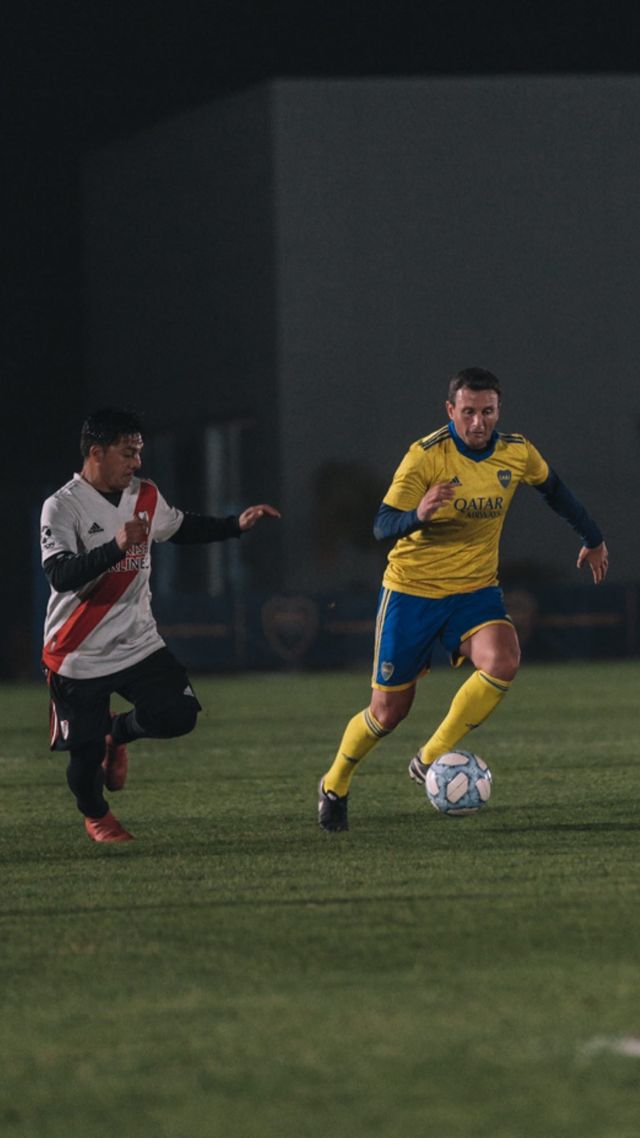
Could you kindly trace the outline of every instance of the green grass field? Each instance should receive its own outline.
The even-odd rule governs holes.
[[[470,819],[438,816],[406,774],[407,761],[445,709],[461,676],[442,668],[423,681],[412,716],[364,762],[353,786],[349,834],[326,835],[315,826],[316,781],[335,751],[345,720],[368,701],[368,675],[293,674],[199,680],[197,691],[207,711],[191,738],[133,746],[129,786],[110,800],[117,817],[136,835],[137,842],[108,848],[89,843],[64,781],[64,757],[48,755],[45,687],[6,686],[0,690],[1,855],[3,888],[0,943],[3,996],[0,1132],[4,1138],[253,1138],[341,1136],[475,1138],[636,1138],[640,1132],[640,1056],[620,1052],[640,1050],[640,815],[640,663],[525,668],[501,708],[472,741],[494,770],[494,793],[486,811]]]

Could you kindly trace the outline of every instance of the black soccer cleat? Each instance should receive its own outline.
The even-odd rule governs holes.
[[[341,797],[334,792],[324,790],[322,778],[319,783],[318,796],[318,823],[321,828],[329,832],[347,831],[349,829],[347,811],[348,795]]]
[[[408,767],[408,773],[411,779],[424,786],[426,782],[426,778],[429,766],[421,761],[421,753],[419,750],[412,758]]]

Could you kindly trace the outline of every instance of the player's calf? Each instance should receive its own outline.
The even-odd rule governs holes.
[[[128,772],[128,754],[125,744],[114,739],[113,734],[109,733],[105,739],[105,754],[102,765],[104,771],[105,785],[109,791],[118,791],[124,788]],[[112,731],[114,721],[116,717],[112,715]]]
[[[191,732],[195,727],[200,706],[195,697],[186,694],[178,699],[171,701],[160,707],[136,709],[137,720],[147,737],[158,738],[173,738],[185,735]]]
[[[76,800],[78,808],[83,815],[95,818],[103,816],[108,811],[108,805],[103,795],[104,775],[102,767],[105,751],[104,740],[98,739],[77,747],[70,748],[67,772],[67,783]]]

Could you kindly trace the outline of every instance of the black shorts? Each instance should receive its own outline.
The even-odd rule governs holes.
[[[49,671],[48,678],[51,699],[50,716],[50,749],[56,751],[78,748],[96,740],[103,740],[110,730],[110,697],[115,692],[151,717],[155,709],[162,709],[185,694],[185,689],[189,689],[188,694],[194,693],[186,670],[167,648],[163,647],[139,663],[116,673],[92,679],[72,679]],[[198,710],[202,707],[196,699]]]

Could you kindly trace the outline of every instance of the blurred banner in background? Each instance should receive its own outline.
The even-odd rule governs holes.
[[[256,669],[311,669],[369,668],[372,659],[376,597],[357,594],[252,593],[211,598],[208,594],[155,599],[160,630],[166,641],[190,671],[204,673]],[[577,588],[556,587],[520,588],[505,592],[507,604],[521,639],[524,661],[555,661],[636,656],[640,647],[638,621],[640,587],[607,585],[596,589],[585,585]],[[434,657],[434,665],[448,663],[441,648]],[[34,675],[39,666],[34,658]]]

